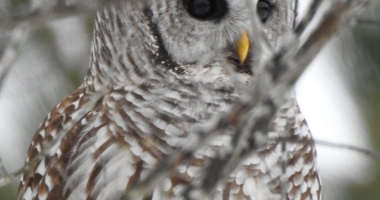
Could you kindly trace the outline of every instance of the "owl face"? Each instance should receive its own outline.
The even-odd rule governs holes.
[[[203,68],[216,69],[221,66],[233,69],[239,73],[253,75],[252,59],[255,59],[255,47],[257,47],[253,42],[254,32],[253,27],[263,27],[269,38],[273,41],[274,46],[277,42],[272,39],[277,37],[281,31],[281,24],[286,24],[285,20],[279,20],[281,13],[281,8],[289,6],[289,1],[265,0],[254,1],[252,0],[179,0],[175,1],[169,1],[165,4],[159,1],[154,1],[151,6],[153,13],[152,21],[156,24],[163,44],[171,56],[179,63],[187,66],[188,73],[199,75]],[[253,21],[253,14],[258,13],[258,22]],[[256,26],[252,23],[261,23]],[[210,73],[206,75],[210,78]]]
[[[115,82],[140,84],[149,79],[161,80],[163,76],[168,79],[166,70],[175,73],[176,77],[184,78],[195,83],[222,82],[229,82],[231,72],[238,76],[238,80],[245,82],[251,80],[254,74],[255,58],[261,57],[258,46],[255,42],[255,28],[266,34],[272,45],[276,46],[284,31],[284,27],[290,27],[294,18],[294,0],[165,0],[128,2],[124,7],[115,7],[98,14],[95,26],[95,33],[91,58],[91,66],[86,81],[94,82],[92,77],[106,74]],[[118,72],[110,71],[108,66],[113,66]],[[257,18],[253,17],[257,14]]]

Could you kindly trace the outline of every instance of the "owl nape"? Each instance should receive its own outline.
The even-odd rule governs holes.
[[[217,134],[208,134],[207,130],[241,102],[242,94],[241,88],[251,88],[255,78],[255,64],[264,51],[258,51],[259,45],[254,43],[254,27],[261,27],[274,49],[284,40],[284,26],[291,30],[295,20],[297,0],[261,0],[257,1],[239,0],[181,0],[175,1],[151,0],[147,1],[130,1],[107,7],[97,13],[92,44],[89,69],[82,85],[54,108],[40,125],[28,150],[26,164],[31,166],[23,175],[19,189],[20,198],[27,200],[37,199],[122,199],[133,193],[133,199],[255,199],[259,200],[274,199],[321,199],[321,188],[316,161],[315,143],[286,142],[285,149],[281,142],[268,142],[241,162],[229,173],[212,178],[216,181],[204,180],[210,172],[225,168],[215,163],[235,148],[235,132],[229,127],[219,130]],[[294,98],[290,99],[275,116],[268,128],[267,135],[271,137],[295,137],[312,140],[312,136]],[[208,181],[213,183],[203,194],[189,193],[190,189],[198,187]],[[282,168],[282,156],[285,152],[288,158],[285,172]],[[282,193],[283,180],[286,185],[286,194]]]

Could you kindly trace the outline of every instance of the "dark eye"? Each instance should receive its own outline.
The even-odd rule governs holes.
[[[257,12],[262,22],[265,22],[268,18],[270,14],[271,10],[271,6],[269,2],[265,0],[259,0],[257,4]]]
[[[218,5],[218,1],[216,0],[187,0],[186,2],[186,6],[189,13],[194,17],[198,19],[205,20],[213,18],[218,14],[219,10]]]

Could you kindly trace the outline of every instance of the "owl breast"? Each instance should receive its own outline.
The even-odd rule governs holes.
[[[74,150],[69,161],[65,164],[68,168],[62,177],[67,177],[64,190],[70,199],[82,199],[90,196],[95,199],[118,199],[137,182],[145,179],[160,162],[167,156],[179,151],[190,148],[189,144],[200,143],[195,136],[194,132],[208,126],[212,123],[213,117],[224,114],[235,100],[239,99],[237,94],[233,90],[225,88],[200,96],[198,90],[205,89],[211,85],[179,87],[173,87],[170,91],[159,90],[155,87],[145,85],[125,91],[117,90],[104,97],[94,109],[81,122],[79,129],[81,133],[76,140],[80,141],[73,146]],[[281,195],[281,178],[286,179],[289,199],[299,199],[302,195],[311,199],[316,199],[319,194],[319,180],[314,158],[315,150],[312,145],[273,142],[266,145],[250,157],[211,193],[208,199],[279,199]],[[187,160],[178,165],[169,176],[159,182],[151,195],[152,199],[182,199],[187,185],[200,178],[212,158],[222,154],[225,149],[229,149],[233,135],[231,131],[225,131],[204,144]],[[311,138],[310,134],[297,106],[292,102],[285,106],[272,124],[271,137],[299,136],[303,138]],[[290,162],[286,162],[286,171],[282,170],[282,159],[284,155]],[[285,124],[292,118],[291,131],[285,129]],[[199,98],[206,100],[200,103]],[[309,182],[302,182],[305,178]]]

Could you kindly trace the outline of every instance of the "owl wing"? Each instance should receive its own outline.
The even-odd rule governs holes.
[[[19,187],[19,196],[23,194],[23,199],[43,199],[47,197],[53,197],[53,199],[62,199],[60,197],[63,186],[63,174],[67,161],[71,155],[71,149],[73,146],[80,133],[78,130],[81,126],[82,116],[84,114],[82,109],[93,100],[93,95],[86,94],[87,88],[81,87],[68,96],[52,110],[40,125],[33,138],[27,153],[26,161],[24,166],[27,166],[26,170],[21,179]]]
[[[295,100],[285,105],[284,105],[277,115],[271,126],[270,138],[283,138],[285,141],[271,142],[260,149],[243,163],[242,167],[240,167],[230,176],[230,180],[225,182],[223,190],[217,191],[211,199],[255,199],[259,200],[272,199],[282,199],[281,194],[285,195],[287,200],[306,199],[317,200],[321,199],[321,182],[319,177],[318,170],[315,145],[312,139],[308,125],[299,108]],[[295,140],[285,140],[291,138]]]
[[[175,150],[163,138],[183,131],[173,125],[180,126],[181,120],[171,119],[169,115],[176,115],[180,108],[174,105],[172,101],[165,98],[161,100],[160,105],[166,100],[166,106],[159,108],[147,98],[156,102],[155,94],[149,87],[141,86],[134,90],[114,89],[98,100],[85,113],[81,108],[85,106],[95,97],[88,91],[90,87],[82,87],[67,97],[51,111],[36,133],[29,148],[25,166],[30,166],[22,176],[18,194],[27,200],[32,199],[120,199],[126,190],[139,181],[143,175],[152,170],[163,157]],[[189,116],[182,119],[194,122],[194,119]],[[143,91],[145,93],[144,97],[140,96]],[[170,114],[167,109],[173,109]]]

